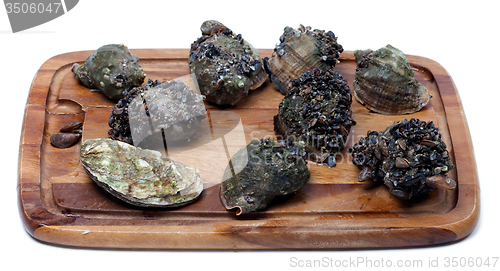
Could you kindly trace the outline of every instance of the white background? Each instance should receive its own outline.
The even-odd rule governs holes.
[[[101,269],[128,270],[134,269],[179,270],[187,267],[247,270],[263,266],[267,270],[294,269],[291,257],[302,260],[313,260],[325,257],[342,260],[358,257],[368,257],[373,260],[422,260],[425,267],[429,259],[439,257],[441,265],[446,257],[499,257],[498,205],[499,179],[498,115],[499,101],[499,46],[498,39],[500,22],[497,1],[305,1],[300,2],[278,1],[229,1],[225,2],[211,1],[122,1],[82,0],[76,7],[65,15],[47,23],[13,35],[4,7],[0,7],[0,68],[2,100],[1,104],[2,182],[0,202],[2,216],[0,246],[2,250],[0,266],[28,266],[39,269],[65,268],[73,270],[87,269],[91,266]],[[427,57],[440,63],[451,75],[460,94],[472,137],[481,189],[481,206],[480,221],[473,233],[464,240],[449,245],[423,248],[340,251],[135,251],[68,248],[40,243],[26,233],[20,219],[17,203],[17,165],[19,141],[24,108],[32,79],[41,65],[52,56],[73,51],[92,50],[109,43],[124,43],[130,48],[187,48],[200,35],[199,26],[205,19],[218,19],[258,48],[274,48],[285,26],[309,25],[315,28],[331,30],[339,37],[338,41],[347,50],[378,48],[390,44],[409,54]]]

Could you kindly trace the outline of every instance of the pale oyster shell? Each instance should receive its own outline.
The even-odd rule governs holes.
[[[376,51],[370,49],[364,50],[356,50],[354,53],[357,66],[353,88],[354,95],[358,101],[372,111],[380,113],[393,115],[413,113],[418,111],[428,103],[430,98],[427,88],[416,80],[415,75],[411,67],[409,62],[403,52],[390,45],[388,45]]]
[[[156,151],[138,148],[123,142],[110,139],[100,138],[98,139],[89,139],[83,142],[80,150],[82,165],[90,177],[101,187],[118,198],[133,205],[149,207],[175,207],[187,204],[197,199],[203,190],[203,183],[197,169],[172,160]]]

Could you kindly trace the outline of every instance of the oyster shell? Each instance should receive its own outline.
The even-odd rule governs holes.
[[[328,164],[330,168],[335,165],[335,154],[343,149],[352,125],[357,124],[352,118],[352,112],[351,108],[352,98],[347,81],[339,74],[332,70],[324,70],[314,69],[310,72],[304,72],[298,79],[294,80],[290,89],[279,105],[278,113],[274,118],[274,128],[277,135],[281,135],[287,140],[306,142],[307,160]]]
[[[416,80],[414,73],[409,62],[403,52],[388,44],[387,46],[375,51],[369,50],[356,50],[354,53],[357,66],[354,83],[354,95],[358,101],[372,111],[384,114],[404,114],[417,112],[429,102],[430,97],[427,88]]]
[[[288,26],[284,28],[284,32],[280,38],[280,43],[275,48],[271,58],[264,58],[264,63],[265,69],[274,85],[282,94],[286,94],[288,90],[292,86],[291,82],[296,79],[303,73],[316,68],[325,70],[334,67],[339,61],[339,56],[343,51],[343,46],[337,43],[337,38],[333,32],[315,29],[311,31],[311,27],[305,27],[301,24],[296,30]]]
[[[80,153],[83,166],[88,175],[101,187],[118,198],[133,205],[155,207],[174,207],[184,205],[196,200],[203,190],[203,183],[196,169],[172,160],[156,151],[143,149],[118,141],[110,139],[88,139],[82,143]]]
[[[136,87],[131,90],[113,107],[108,124],[111,129],[108,131],[108,135],[112,138],[131,144],[137,145],[143,141],[155,140],[155,138],[160,140],[173,141],[188,140],[195,135],[199,128],[201,120],[205,118],[205,114],[206,110],[203,101],[203,96],[195,93],[182,82],[177,80],[160,82],[149,79],[148,84],[142,87]]]
[[[99,48],[90,55],[82,65],[74,64],[72,68],[76,78],[84,85],[89,88],[99,89],[104,94],[111,99],[119,99],[123,97],[125,92],[136,86],[140,86],[144,81],[146,75],[138,63],[138,57],[132,54],[126,46],[122,44],[109,44]]]
[[[220,190],[220,199],[227,210],[237,208],[236,215],[255,211],[265,209],[276,196],[281,196],[290,194],[295,192],[305,185],[310,178],[310,173],[307,167],[307,163],[303,158],[305,154],[303,143],[283,141],[276,142],[269,139],[263,139],[259,140],[254,140],[235,154],[226,168]],[[243,163],[246,165],[240,172],[234,172],[236,167],[234,165]]]
[[[248,95],[249,90],[254,90],[264,83],[267,77],[263,69],[259,51],[242,38],[241,34],[237,35],[218,21],[210,20],[204,22],[201,27],[202,35],[192,44],[189,59],[190,72],[195,75],[201,94],[205,95],[207,101],[220,105],[234,105],[241,99]]]
[[[349,151],[353,158],[353,164],[358,166],[362,170],[358,176],[358,181],[373,180],[383,182],[394,196],[403,199],[408,199],[426,194],[437,188],[452,189],[456,188],[456,182],[446,177],[447,173],[455,167],[448,153],[446,145],[441,139],[441,135],[438,128],[434,126],[433,121],[427,122],[416,119],[405,119],[388,127],[383,132],[368,132],[366,137],[361,138]]]

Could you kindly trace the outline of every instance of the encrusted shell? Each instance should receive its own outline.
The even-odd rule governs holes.
[[[176,80],[159,82],[149,79],[146,86],[134,88],[122,99],[113,107],[108,124],[111,129],[108,133],[110,137],[130,144],[138,145],[143,141],[152,141],[156,139],[167,141],[186,141],[194,137],[199,129],[201,120],[205,117],[206,110],[203,101],[203,96],[195,93],[185,85],[182,81]]]
[[[118,198],[133,205],[152,207],[175,207],[187,204],[197,199],[203,190],[203,182],[199,175],[198,170],[191,167],[172,160],[156,151],[143,149],[118,141],[110,139],[88,139],[82,143],[80,153],[83,166],[88,175],[101,187]]]
[[[207,101],[220,105],[236,105],[237,102],[248,95],[249,90],[254,90],[264,83],[267,78],[262,66],[259,50],[255,49],[252,45],[242,38],[241,34],[237,35],[225,26],[219,22],[214,20],[204,21],[201,27],[202,35],[192,44],[189,59],[190,72],[195,75],[201,94],[205,95]]]
[[[323,70],[313,69],[312,71],[303,73],[298,79],[293,81],[293,86],[280,103],[278,113],[274,118],[274,131],[287,140],[298,140],[306,142],[307,160],[328,164],[331,167],[335,165],[335,155],[344,148],[351,127],[357,123],[352,119],[352,112],[351,108],[352,98],[347,81],[339,74],[332,70]]]
[[[109,44],[99,48],[90,55],[82,65],[74,64],[72,68],[76,78],[84,85],[89,88],[97,89],[111,99],[119,99],[124,97],[124,93],[134,87],[139,86],[144,82],[146,75],[138,63],[138,57],[132,54],[126,46],[122,44]]]
[[[353,164],[358,166],[361,170],[357,178],[360,182],[371,180],[383,182],[394,196],[403,199],[408,199],[426,194],[437,188],[441,188],[449,190],[456,188],[456,182],[446,176],[454,167],[445,143],[441,139],[441,135],[438,128],[434,126],[433,121],[427,122],[416,119],[405,120],[395,123],[381,132],[369,131],[366,137],[361,138],[350,150],[353,158]]]
[[[301,24],[296,30],[288,26],[284,28],[284,32],[280,38],[280,42],[275,48],[272,57],[264,59],[264,65],[270,79],[274,85],[282,94],[286,94],[291,85],[292,81],[296,79],[303,73],[311,70],[315,68],[324,70],[333,68],[339,61],[339,56],[343,51],[343,46],[337,43],[337,38],[333,32],[315,29],[311,31],[311,27],[305,27]]]
[[[281,196],[290,194],[296,192],[306,184],[310,178],[310,173],[307,167],[307,163],[304,159],[305,152],[304,147],[302,142],[274,141],[267,139],[254,140],[245,147],[239,150],[232,158],[224,173],[223,181],[220,190],[220,199],[227,210],[237,208],[236,215],[265,209],[272,201],[277,196]]]
[[[416,80],[415,75],[411,67],[409,62],[403,52],[388,44],[387,46],[375,51],[369,50],[356,50],[354,53],[357,66],[354,83],[354,95],[358,101],[372,111],[384,114],[389,114],[393,115],[413,113],[418,111],[428,103],[430,98],[427,88]]]

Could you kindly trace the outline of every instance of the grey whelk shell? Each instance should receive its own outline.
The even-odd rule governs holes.
[[[413,113],[418,111],[428,103],[430,98],[427,88],[416,80],[415,75],[411,67],[409,62],[403,52],[388,44],[387,46],[375,51],[370,49],[364,50],[356,50],[354,53],[357,66],[355,77],[353,84],[353,93],[357,100],[366,107],[374,112],[393,115]]]
[[[264,66],[266,71],[269,75],[270,80],[274,85],[282,94],[286,94],[292,86],[292,81],[296,79],[306,71],[310,71],[315,68],[323,70],[332,69],[339,62],[339,57],[343,50],[343,46],[337,43],[337,38],[332,31],[326,31],[317,29],[311,30],[311,27],[301,25],[296,29],[288,26],[284,28],[284,32],[280,38],[280,43],[275,48],[271,58],[264,58]]]
[[[122,44],[109,44],[101,47],[94,51],[86,60],[82,65],[74,64],[72,68],[76,78],[84,85],[89,88],[99,89],[104,94],[111,99],[119,99],[123,97],[125,92],[130,89],[141,85],[144,81],[146,75],[138,63],[138,57],[132,54],[126,46]]]
[[[115,140],[103,138],[85,140],[81,145],[80,154],[83,167],[89,176],[101,187],[118,198],[133,205],[148,207],[175,207],[187,204],[197,199],[203,190],[203,183],[197,169],[188,166],[161,155],[158,151],[143,149]]]

